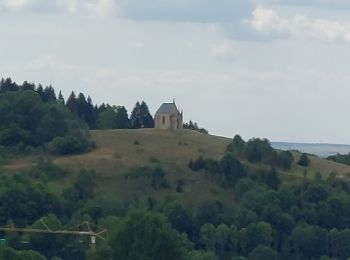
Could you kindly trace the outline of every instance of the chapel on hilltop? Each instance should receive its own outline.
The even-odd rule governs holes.
[[[174,130],[183,128],[183,113],[182,111],[180,112],[177,107],[175,103],[174,99],[172,103],[163,103],[157,111],[154,117],[154,125],[156,129],[172,129]]]

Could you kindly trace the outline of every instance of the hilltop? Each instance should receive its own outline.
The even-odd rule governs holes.
[[[168,131],[153,129],[136,129],[134,130],[96,130],[90,131],[91,137],[96,144],[96,149],[86,154],[67,156],[54,156],[52,161],[70,172],[68,176],[60,180],[54,181],[49,183],[53,190],[60,192],[74,181],[79,170],[83,168],[96,170],[97,180],[96,194],[103,196],[112,196],[125,199],[137,199],[151,196],[156,198],[175,197],[183,202],[196,204],[204,201],[213,200],[229,201],[234,199],[232,192],[213,182],[203,174],[192,172],[188,167],[189,160],[200,157],[218,159],[222,157],[227,146],[231,142],[230,138],[216,136],[204,134],[194,131],[186,130]],[[294,162],[290,171],[279,170],[282,179],[291,180],[296,180],[304,175],[305,169],[308,173],[308,177],[312,178],[319,171],[325,178],[332,172],[336,172],[338,177],[346,178],[350,176],[350,166],[343,165],[314,156],[309,156],[311,163],[307,169],[295,164],[301,155],[293,151]],[[126,174],[143,167],[153,167],[158,164],[168,173],[166,177],[170,184],[171,188],[157,191],[148,188],[143,185],[142,180],[130,180],[125,177]],[[30,168],[39,159],[33,155],[12,160],[3,166],[3,172],[10,174]],[[184,190],[180,193],[175,192],[176,183],[180,180],[184,182]],[[249,168],[267,168],[263,165],[254,165],[247,162],[242,162]]]

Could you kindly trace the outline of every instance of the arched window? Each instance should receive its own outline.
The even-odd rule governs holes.
[[[165,123],[165,116],[163,116],[162,118],[163,126]]]

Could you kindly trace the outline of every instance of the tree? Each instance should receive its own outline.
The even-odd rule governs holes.
[[[85,109],[85,120],[88,125],[90,129],[92,129],[96,128],[96,124],[97,116],[93,104],[92,100],[90,96],[89,97],[88,95],[87,102]]]
[[[98,114],[97,123],[97,128],[102,129],[112,129],[116,128],[117,124],[116,123],[116,113],[114,109],[112,107],[108,106],[108,107]]]
[[[227,148],[227,151],[231,152],[234,156],[238,157],[242,157],[244,155],[246,147],[246,142],[242,139],[240,135],[235,135],[232,141],[233,142],[229,144]]]
[[[128,129],[130,126],[130,122],[129,120],[127,111],[125,107],[123,106],[118,106],[116,109],[115,122],[116,120],[115,125],[117,129]]]
[[[275,168],[273,168],[269,171],[268,171],[265,177],[265,183],[271,188],[277,190],[278,187],[281,182],[278,176],[277,172]]]
[[[0,248],[0,259],[22,260],[46,260],[46,257],[43,256],[39,253],[35,251],[31,250],[16,250],[12,248],[8,247],[3,247],[5,248]]]
[[[154,126],[154,121],[152,116],[150,115],[149,110],[147,105],[143,100],[140,105],[140,102],[137,102],[132,112],[130,117],[131,127],[135,129],[140,128],[153,128]]]
[[[191,215],[186,210],[180,203],[176,202],[172,202],[172,203],[167,204],[164,210],[164,214],[168,219],[174,229],[175,229],[180,233],[186,233],[190,239],[193,235],[193,230],[192,219]]]
[[[274,164],[279,167],[285,170],[289,170],[291,168],[293,160],[294,160],[292,153],[289,151],[284,151],[276,153],[274,160]]]
[[[277,260],[277,252],[269,247],[261,245],[258,245],[249,255],[249,259],[252,260]]]
[[[214,251],[215,249],[215,237],[216,229],[214,225],[209,223],[205,224],[200,228],[200,236],[199,234],[201,245],[202,243],[203,247],[206,251]]]
[[[220,160],[219,165],[221,173],[222,171],[223,179],[223,183],[228,185],[231,186],[235,184],[238,180],[238,179],[243,178],[246,176],[246,172],[244,168],[240,162],[232,156],[233,155],[228,153],[224,155],[224,157]]]
[[[6,78],[5,80],[3,77],[0,83],[0,91],[3,92],[11,91],[15,91],[19,90],[19,88],[17,84],[10,79],[12,78]]]
[[[306,153],[303,153],[300,157],[299,161],[298,162],[299,165],[305,167],[307,167],[309,165],[309,161],[310,162],[308,157]]]
[[[65,101],[61,91],[60,90],[58,97],[57,101],[58,101],[59,104],[64,105],[65,103]]]
[[[140,111],[142,124],[142,128],[153,128],[154,126],[154,122],[153,118],[150,113],[147,104],[143,101],[142,100],[140,107]]]
[[[66,105],[69,110],[73,115],[78,116],[78,101],[74,92],[75,91],[72,91],[67,101]]]
[[[236,227],[234,226],[230,228],[225,224],[221,224],[216,228],[215,235],[215,251],[218,256],[220,256],[220,259],[224,259],[228,257],[228,256],[232,256],[235,250],[235,237]]]
[[[43,93],[43,97],[42,97],[44,102],[51,102],[56,100],[56,96],[54,88],[50,85],[51,86],[46,86]]]
[[[330,235],[331,249],[332,249],[331,254],[334,257],[338,259],[348,259],[350,256],[350,229],[346,229],[339,231],[337,229],[333,229],[330,231]]]
[[[127,215],[112,233],[108,239],[108,243],[112,251],[114,259],[132,260],[136,259],[153,260],[161,260],[165,259],[170,260],[178,260],[185,259],[187,252],[185,239],[176,232],[170,225],[163,216],[157,213],[148,212],[143,210],[132,210]]]
[[[246,255],[259,245],[262,245],[269,246],[272,241],[272,229],[270,224],[265,222],[260,222],[256,223],[248,224],[247,228],[244,228],[239,231],[239,235],[241,248],[242,250],[245,254]]]
[[[253,138],[247,142],[247,144],[245,152],[245,156],[249,162],[253,163],[260,162],[270,162],[273,156],[274,151],[269,141],[266,139]]]
[[[319,258],[323,255],[326,255],[328,252],[328,234],[327,230],[323,229],[318,226],[306,225],[299,226],[295,227],[292,234],[292,239],[296,253],[306,258],[312,258],[310,257]]]
[[[191,251],[189,254],[189,259],[192,260],[219,260],[218,256],[216,256],[214,252],[208,251]]]

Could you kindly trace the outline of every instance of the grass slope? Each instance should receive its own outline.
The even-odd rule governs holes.
[[[218,158],[222,156],[231,139],[204,134],[188,130],[174,131],[168,131],[152,129],[142,129],[138,130],[105,130],[91,131],[91,135],[97,146],[92,152],[82,155],[58,157],[53,158],[53,162],[71,171],[70,175],[61,180],[49,183],[53,189],[59,192],[70,185],[74,180],[79,170],[83,168],[94,169],[97,173],[97,195],[126,200],[135,200],[144,199],[150,196],[159,200],[173,198],[194,205],[199,203],[218,199],[226,203],[234,201],[233,193],[209,180],[203,173],[195,173],[189,170],[188,165],[189,161],[200,156]],[[155,190],[145,184],[141,181],[129,180],[125,178],[125,174],[131,170],[139,167],[156,165],[160,164],[167,173],[167,178],[171,185],[170,189]],[[344,165],[310,156],[311,163],[307,170],[309,178],[319,171],[323,176],[327,176],[332,172],[337,172],[340,177],[350,177],[350,166]],[[34,157],[26,157],[11,161],[2,167],[2,173],[9,174],[28,168],[38,159]],[[305,169],[294,163],[291,171],[282,173],[287,177],[303,176]],[[178,179],[184,180],[184,191],[180,193],[175,191]],[[300,154],[294,152],[296,162],[299,158]],[[255,165],[251,167],[261,167]]]

